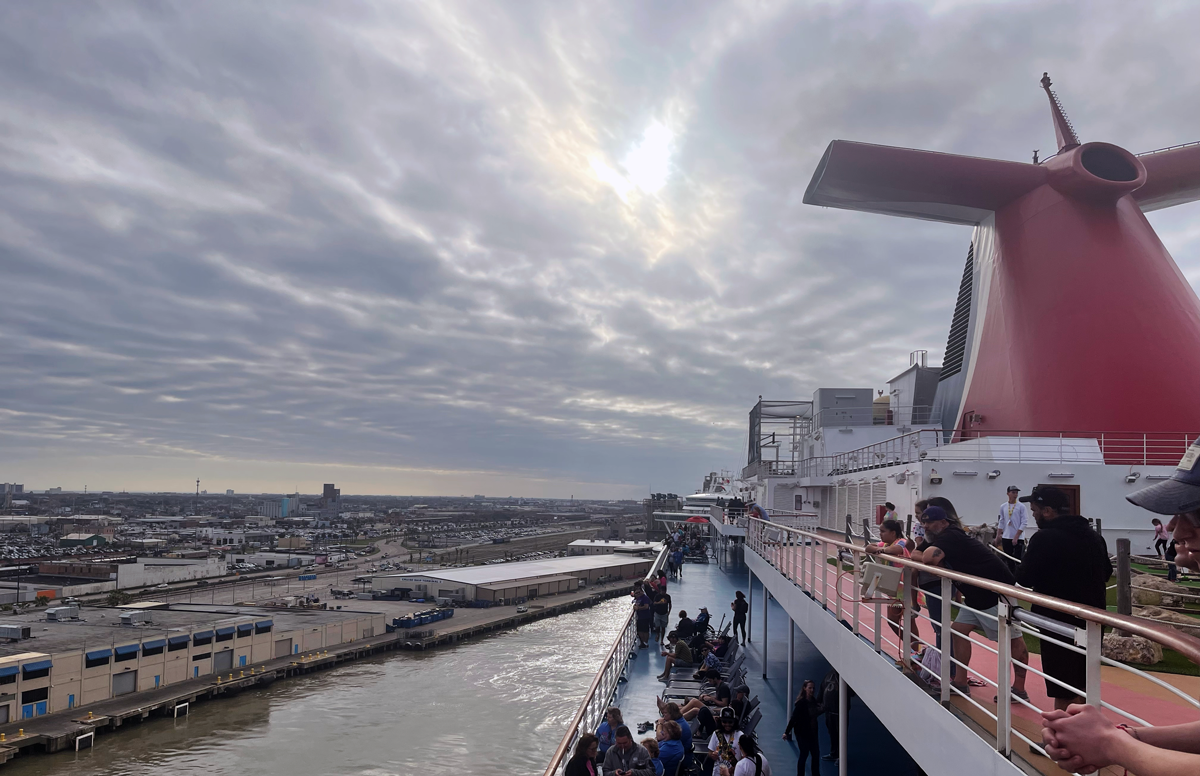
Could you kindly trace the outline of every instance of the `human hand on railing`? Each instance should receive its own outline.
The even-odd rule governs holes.
[[[1064,770],[1081,774],[1091,774],[1115,762],[1114,750],[1122,744],[1126,734],[1105,718],[1097,708],[1089,705],[1071,704],[1066,711],[1054,710],[1042,713],[1042,729],[1043,743],[1048,755]]]

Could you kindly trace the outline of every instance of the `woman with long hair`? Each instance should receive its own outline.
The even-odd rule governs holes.
[[[883,520],[880,526],[880,541],[877,545],[868,547],[866,550],[869,554],[910,558],[912,549],[903,534],[904,527],[897,519]],[[887,618],[892,629],[897,636],[902,632],[901,621],[904,611],[903,598],[908,595],[916,609],[918,605],[912,590],[901,590],[897,600],[887,607]],[[912,621],[912,632],[910,636],[910,651],[915,654],[919,652],[921,643],[918,638],[919,633],[918,620],[914,617]]]
[[[731,608],[733,611],[733,617],[731,634],[736,640],[739,627],[742,635],[740,643],[745,644],[747,637],[746,627],[747,615],[749,608],[745,595],[742,591],[738,590],[735,595],[735,600],[731,602]]]
[[[741,735],[735,745],[740,748],[742,755],[735,767],[731,769],[726,765],[721,766],[721,776],[771,776],[770,764],[758,745],[753,735]]]
[[[584,733],[580,738],[576,745],[573,755],[565,767],[564,776],[597,776],[596,760],[599,752],[599,741],[595,735]]]

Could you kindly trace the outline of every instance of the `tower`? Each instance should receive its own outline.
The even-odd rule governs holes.
[[[1145,218],[1145,212],[1200,199],[1200,143],[1135,156],[1119,146],[1101,142],[1080,143],[1047,76],[1040,81],[1049,99],[1058,152],[1032,164],[840,141],[830,143],[807,189],[804,203],[974,226],[935,401],[947,430],[1065,432],[1179,432],[1200,426],[1194,387],[1200,379],[1200,301]]]

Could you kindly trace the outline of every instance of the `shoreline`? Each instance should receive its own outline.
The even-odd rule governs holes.
[[[87,706],[0,725],[0,766],[17,757],[90,748],[97,734],[115,732],[129,722],[139,722],[151,717],[185,716],[192,703],[232,697],[244,690],[267,685],[390,651],[418,651],[456,644],[472,637],[512,629],[531,622],[584,608],[627,594],[630,582],[622,581],[602,589],[564,595],[562,601],[545,604],[531,604],[528,612],[517,613],[507,606],[490,618],[454,626],[451,620],[443,621],[448,627],[420,630],[398,630],[321,649],[308,651],[238,668],[231,673],[219,675],[212,674],[167,686],[100,701]]]

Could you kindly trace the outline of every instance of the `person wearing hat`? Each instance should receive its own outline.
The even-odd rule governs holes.
[[[1022,558],[1026,543],[1023,537],[1029,519],[1029,510],[1024,501],[1018,501],[1019,487],[1010,484],[1007,489],[1007,501],[1001,505],[996,530],[998,539],[1005,554],[1017,559],[1017,561],[1007,560],[1010,570],[1016,571],[1016,565]]]
[[[944,508],[930,505],[919,517],[926,530],[927,549],[922,553],[914,552],[913,559],[934,566],[941,566],[963,573],[1009,585],[1015,585],[1015,579],[1008,567],[987,545],[966,534],[957,518],[952,519]],[[970,584],[958,583],[964,603],[954,620],[950,647],[952,658],[964,667],[969,665],[972,652],[971,633],[977,628],[982,630],[989,640],[998,640],[999,594]],[[1009,632],[1013,669],[1012,696],[1028,701],[1025,685],[1027,675],[1028,653],[1020,626],[1012,622]],[[966,671],[956,671],[953,685],[961,694],[970,695],[969,677]]]
[[[1116,726],[1096,708],[1083,703],[1043,713],[1042,734],[1048,755],[1066,771],[1091,772],[1114,765],[1148,776],[1200,773],[1200,753],[1196,753],[1196,742],[1200,740],[1200,722],[1150,727]],[[1127,495],[1127,500],[1153,513],[1172,516],[1167,527],[1172,534],[1176,550],[1176,563],[1181,567],[1200,571],[1200,441],[1199,437],[1188,449],[1170,479],[1147,486]]]
[[[1153,513],[1171,516],[1166,529],[1171,534],[1175,544],[1177,566],[1193,570],[1200,570],[1200,437],[1189,448],[1170,479],[1147,486],[1126,496],[1128,501]]]
[[[1070,514],[1070,501],[1061,489],[1050,486],[1038,486],[1020,501],[1030,504],[1038,529],[1031,539],[1023,560],[1016,572],[1017,583],[1036,592],[1104,610],[1106,605],[1106,587],[1113,570],[1105,540],[1095,531],[1084,517]],[[1086,657],[1046,639],[1041,639],[1041,667],[1046,675],[1047,695],[1052,698],[1056,709],[1066,709],[1069,704],[1083,702],[1082,696],[1058,682],[1082,690],[1086,689]],[[1086,627],[1081,619],[1035,603],[1033,613],[1079,628]]]
[[[718,716],[718,727],[712,734],[708,742],[709,756],[717,766],[724,765],[730,768],[735,766],[741,754],[736,745],[743,734],[738,728],[737,713],[731,708],[726,707],[721,710]]]

